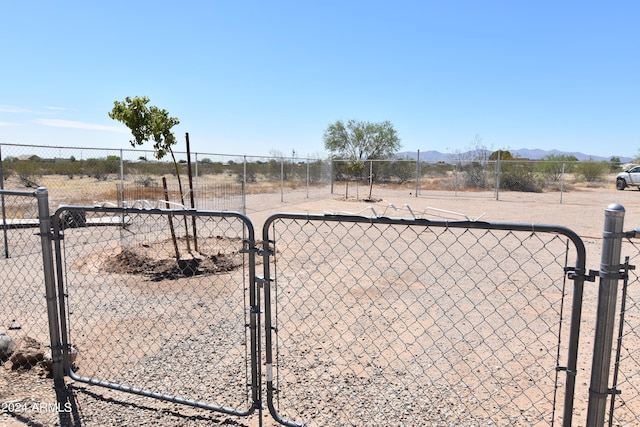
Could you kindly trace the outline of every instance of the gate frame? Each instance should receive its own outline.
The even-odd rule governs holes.
[[[582,240],[573,230],[563,226],[540,224],[507,223],[503,222],[457,221],[422,219],[410,219],[383,217],[371,217],[327,214],[323,215],[278,213],[268,217],[263,226],[263,261],[264,274],[263,285],[265,312],[265,358],[267,406],[272,417],[281,424],[292,427],[304,427],[305,425],[284,419],[278,412],[274,404],[274,395],[276,391],[273,384],[273,338],[271,286],[270,262],[269,258],[272,254],[269,244],[276,242],[269,239],[269,229],[274,220],[281,219],[326,222],[342,222],[393,225],[418,225],[426,228],[433,227],[467,229],[497,230],[548,233],[566,236],[573,243],[576,250],[575,268],[567,268],[566,274],[574,283],[567,361],[567,367],[557,366],[556,371],[566,371],[566,382],[563,415],[563,427],[571,427],[572,423],[577,367],[577,363],[584,284],[585,280],[593,280],[586,272],[586,249]]]
[[[261,413],[261,371],[259,335],[260,325],[259,311],[260,301],[255,276],[255,255],[257,251],[253,224],[244,214],[230,211],[203,211],[183,209],[143,209],[124,207],[79,206],[61,205],[52,216],[53,238],[57,269],[58,305],[60,312],[60,322],[62,357],[64,373],[76,381],[124,392],[232,415],[245,417],[253,414],[256,410]],[[69,351],[71,347],[69,340],[69,326],[67,320],[65,299],[66,295],[61,243],[64,237],[64,231],[61,227],[63,212],[80,211],[84,213],[105,213],[118,214],[125,218],[128,214],[155,216],[190,216],[194,221],[197,216],[224,218],[235,218],[241,221],[248,236],[243,239],[243,245],[247,244],[247,249],[242,251],[248,255],[248,272],[249,302],[249,319],[249,324],[244,326],[250,329],[249,335],[251,382],[251,404],[247,410],[241,410],[187,399],[171,395],[159,393],[148,390],[125,386],[112,382],[82,376],[74,373],[69,362]],[[124,223],[118,226],[124,227]]]
[[[64,376],[63,357],[61,345],[61,333],[58,307],[56,301],[56,295],[55,274],[53,256],[51,225],[51,219],[49,210],[48,189],[39,186],[35,191],[30,192],[0,189],[0,193],[2,216],[2,224],[5,246],[5,256],[8,256],[6,231],[8,227],[6,220],[5,205],[5,196],[32,197],[37,198],[38,214],[38,222],[32,226],[39,228],[38,234],[41,239],[41,245],[47,313],[52,361],[51,369],[55,388],[61,388],[64,384]]]

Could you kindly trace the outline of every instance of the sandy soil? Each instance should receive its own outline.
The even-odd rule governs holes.
[[[262,238],[262,227],[269,216],[276,212],[289,212],[309,214],[330,214],[459,220],[464,219],[494,222],[512,222],[526,224],[551,224],[564,226],[576,232],[584,241],[587,251],[587,269],[599,269],[605,210],[610,203],[618,203],[626,209],[625,231],[640,227],[640,192],[635,190],[618,191],[612,186],[604,188],[576,188],[567,193],[527,193],[501,192],[497,201],[493,193],[458,193],[435,191],[422,191],[417,198],[414,189],[376,189],[370,201],[352,198],[344,200],[344,188],[335,188],[332,195],[327,188],[289,190],[282,193],[249,195],[246,202],[246,214],[253,224],[258,238]],[[73,400],[79,409],[80,420],[65,418],[70,425],[118,425],[126,422],[138,424],[191,425],[213,424],[242,425],[258,425],[259,421],[255,415],[247,419],[220,415],[172,404],[163,404],[149,399],[129,396],[97,387],[75,383]],[[42,372],[12,372],[5,363],[0,376],[0,401],[5,402],[30,400],[41,402],[56,402],[50,382]],[[0,424],[5,425],[49,425],[57,419],[56,414],[31,412],[16,414],[0,413]],[[590,359],[584,356],[580,361],[581,381],[579,385],[574,425],[584,426],[587,382]],[[594,285],[585,292],[585,312],[583,322],[587,331],[593,327],[593,310],[598,296]],[[626,405],[631,407],[631,414],[624,415],[630,420],[624,425],[633,425],[635,414],[640,414],[636,400],[628,400]],[[626,243],[622,254],[638,258],[638,247]],[[592,344],[592,332],[586,332],[581,343],[590,356],[589,348]],[[361,289],[370,298],[380,298],[385,294],[378,289]],[[364,381],[361,372],[353,371],[351,381]],[[117,416],[104,407],[117,408],[121,415]],[[273,422],[265,413],[264,424],[270,426]],[[58,203],[64,197],[51,193]],[[289,335],[292,341],[300,336]],[[386,307],[377,307],[383,313]],[[524,421],[523,425],[535,425]],[[363,197],[366,189],[361,190]]]

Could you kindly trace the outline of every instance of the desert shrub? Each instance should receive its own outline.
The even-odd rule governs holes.
[[[523,165],[516,165],[514,166],[502,171],[500,177],[500,184],[501,188],[508,190],[524,192],[542,192],[543,187],[540,181],[534,172],[529,168]]]
[[[589,183],[603,180],[604,177],[608,171],[608,164],[606,163],[591,160],[579,162],[576,168],[577,175]]]
[[[396,177],[400,183],[403,183],[416,178],[416,162],[408,159],[405,160],[397,160],[393,162],[392,167],[392,171],[391,175]]]
[[[462,165],[461,169],[463,173],[465,186],[471,188],[485,189],[489,187],[489,182],[487,176],[487,170],[483,162],[474,161],[469,163]]]

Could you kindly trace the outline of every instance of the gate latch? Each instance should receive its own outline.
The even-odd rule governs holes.
[[[596,277],[600,276],[599,275],[599,271],[595,270],[589,270],[587,274],[582,276],[585,282],[586,281],[591,282],[595,282]],[[566,267],[565,270],[567,273],[567,277],[571,280],[575,280],[580,277],[580,275],[576,273],[576,269],[573,267]]]

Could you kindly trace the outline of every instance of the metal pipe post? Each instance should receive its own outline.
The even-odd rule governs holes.
[[[243,168],[242,189],[242,213],[246,215],[246,202],[247,180],[247,162],[246,155],[244,155],[243,158]]]
[[[607,401],[609,396],[608,382],[609,381],[616,311],[618,281],[620,277],[620,266],[623,223],[624,222],[625,208],[619,204],[615,203],[609,205],[605,210],[605,218],[602,253],[599,277],[600,277],[593,357],[587,416],[587,427],[603,427]]]
[[[38,209],[42,250],[44,276],[50,339],[52,355],[52,372],[55,386],[62,386],[64,382],[64,369],[62,358],[62,352],[60,334],[60,326],[56,292],[55,275],[53,257],[51,220],[48,203],[48,190],[40,186],[34,193],[38,203]]]
[[[420,186],[421,171],[420,166],[420,150],[417,150],[416,174],[416,184],[415,197],[417,198],[419,194]]]
[[[8,243],[7,234],[6,211],[5,202],[5,198],[4,193],[0,193],[0,198],[1,209],[2,219],[3,237],[4,245],[4,250],[5,258],[8,259],[9,257]],[[4,189],[4,173],[2,167],[2,161],[1,144],[0,147],[0,191]]]

